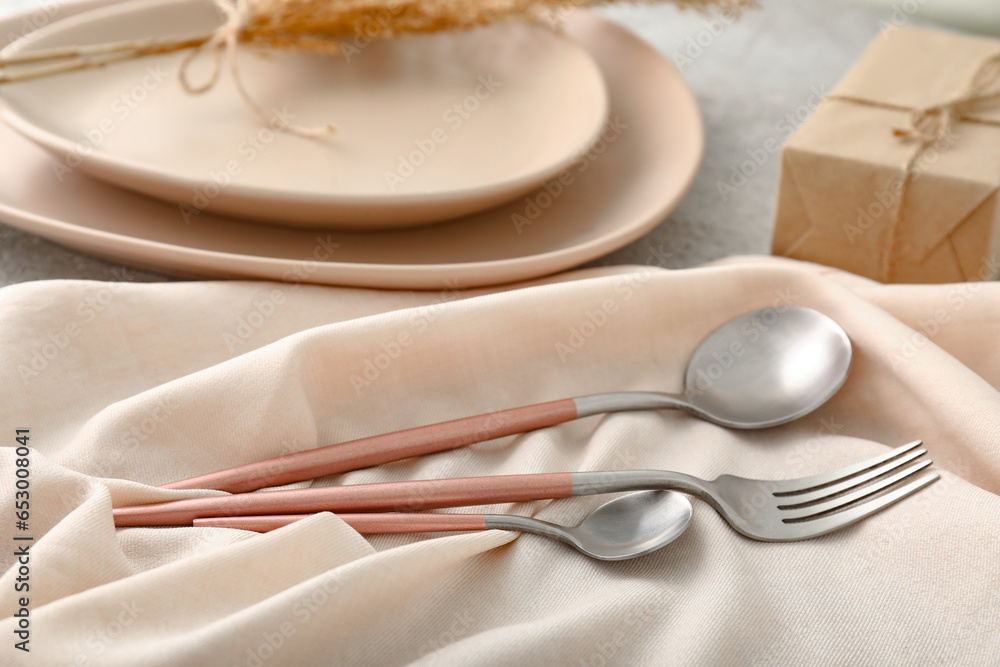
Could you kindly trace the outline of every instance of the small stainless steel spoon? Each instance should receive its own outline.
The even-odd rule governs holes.
[[[748,312],[720,326],[698,346],[688,365],[682,394],[629,391],[569,398],[398,431],[299,452],[210,473],[164,485],[172,489],[216,489],[238,493],[350,471],[551,426],[600,413],[677,408],[724,427],[756,429],[784,424],[810,413],[831,398],[845,382],[852,362],[852,345],[846,333],[835,321],[815,310],[799,307],[775,307]]]
[[[688,528],[692,515],[692,505],[685,495],[670,491],[643,491],[625,495],[605,503],[595,509],[576,526],[568,527],[532,518],[513,515],[443,513],[397,513],[337,514],[340,518],[360,532],[365,534],[460,531],[500,529],[532,533],[563,541],[592,558],[603,560],[622,560],[634,558],[656,551],[678,538]],[[312,515],[301,514],[236,517],[201,518],[193,520],[193,526],[227,527],[266,533]]]

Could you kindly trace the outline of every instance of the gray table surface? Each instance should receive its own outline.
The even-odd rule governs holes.
[[[763,8],[746,13],[738,23],[710,25],[713,16],[680,11],[669,5],[609,8],[602,11],[634,30],[667,57],[678,62],[701,107],[706,133],[706,156],[690,192],[674,212],[645,237],[588,265],[645,264],[652,257],[666,268],[686,268],[735,254],[769,254],[772,231],[779,159],[775,153],[737,191],[722,197],[717,184],[728,181],[732,170],[769,139],[785,136],[779,124],[788,117],[803,116],[816,90],[827,92],[854,62],[871,39],[879,33],[879,21],[889,18],[889,12],[800,0],[763,0]],[[109,280],[127,279],[145,282],[171,280],[164,276],[131,269],[124,273],[117,266],[62,247],[0,223],[0,285],[50,278]],[[44,0],[0,0],[0,15],[40,3]],[[691,44],[703,42],[700,53]]]

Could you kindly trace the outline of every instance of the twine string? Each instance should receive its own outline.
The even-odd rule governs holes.
[[[908,112],[907,127],[892,129],[892,134],[902,140],[916,142],[917,148],[902,166],[903,180],[895,209],[889,228],[889,240],[883,260],[883,282],[889,282],[893,272],[898,233],[905,197],[913,178],[916,165],[932,146],[948,136],[957,123],[963,122],[1000,127],[1000,122],[968,115],[1000,99],[1000,52],[986,59],[977,69],[964,90],[957,96],[940,104],[917,108],[880,102],[848,95],[829,94],[826,99],[844,101],[872,107]]]
[[[240,38],[254,17],[254,8],[251,0],[215,0],[216,5],[222,13],[225,20],[208,41],[188,53],[182,61],[179,73],[180,82],[185,91],[192,94],[201,94],[211,89],[217,83],[223,68],[223,57],[226,60],[237,91],[246,104],[264,121],[281,130],[305,137],[322,137],[336,134],[336,127],[331,124],[319,126],[304,126],[289,122],[277,114],[269,113],[253,99],[244,86],[237,60],[237,49]],[[188,71],[191,64],[203,51],[213,51],[213,65],[208,79],[200,84],[192,84]]]

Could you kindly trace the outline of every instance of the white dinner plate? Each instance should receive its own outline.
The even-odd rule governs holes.
[[[581,45],[540,25],[508,22],[472,30],[363,41],[347,37],[344,55],[238,49],[239,73],[252,98],[268,113],[262,120],[239,94],[227,67],[213,88],[202,94],[187,93],[177,76],[186,51],[4,85],[5,118],[15,129],[45,148],[67,166],[126,188],[194,209],[285,225],[320,228],[390,228],[437,222],[483,210],[526,193],[570,165],[600,132],[607,113],[607,92],[599,68]],[[211,0],[135,0],[90,11],[44,26],[34,37],[6,48],[4,56],[63,46],[213,33],[221,21]],[[312,139],[275,130],[284,121],[303,126],[337,125],[336,135]],[[192,62],[191,81],[207,80],[213,55],[205,52]]]
[[[609,119],[594,149],[544,187],[498,208],[443,224],[388,232],[313,232],[258,225],[203,213],[186,222],[175,207],[110,186],[74,171],[57,177],[51,155],[0,123],[0,221],[85,252],[135,266],[186,277],[252,278],[388,288],[434,289],[498,284],[542,276],[579,265],[630,243],[661,222],[691,186],[703,151],[703,131],[696,102],[677,70],[645,42],[617,24],[582,10],[573,12],[565,29],[597,62],[609,87]],[[108,0],[88,0],[63,4],[58,10],[63,16],[105,4]],[[21,15],[0,22],[0,36],[19,29]]]

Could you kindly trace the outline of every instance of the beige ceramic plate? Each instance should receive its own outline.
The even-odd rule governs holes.
[[[193,96],[182,89],[176,76],[185,53],[170,54],[5,86],[0,92],[7,109],[3,116],[14,128],[81,171],[129,189],[197,209],[284,225],[326,228],[388,228],[440,221],[483,210],[525,194],[563,169],[598,135],[607,115],[607,95],[601,72],[587,52],[572,40],[535,24],[507,23],[477,30],[365,42],[351,39],[345,56],[239,50],[240,73],[253,98],[274,117],[309,126],[334,122],[341,128],[336,137],[312,139],[272,130],[241,99],[227,70],[208,93]],[[211,0],[138,0],[90,11],[46,26],[31,40],[12,47],[6,55],[59,46],[210,33],[221,23]],[[196,60],[190,73],[195,82],[207,80],[210,54]]]
[[[389,288],[438,289],[448,285],[466,287],[503,283],[550,274],[589,261],[635,240],[662,221],[687,190],[697,170],[704,142],[697,105],[679,73],[649,46],[625,29],[586,11],[574,12],[566,29],[597,61],[608,83],[611,120],[595,149],[545,188],[490,211],[440,225],[392,232],[336,233],[281,229],[202,214],[186,224],[175,207],[125,192],[74,172],[57,177],[50,155],[0,123],[0,220],[81,251],[133,265],[187,277],[256,278]],[[63,4],[59,10],[63,16],[102,4],[105,0]],[[19,29],[21,16],[0,22],[0,36]]]

